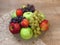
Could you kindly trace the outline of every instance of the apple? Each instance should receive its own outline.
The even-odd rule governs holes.
[[[17,17],[16,12],[17,11],[12,12],[11,18],[12,17],[13,18]]]
[[[41,31],[47,31],[49,27],[48,22],[48,20],[43,20],[40,25]]]
[[[28,27],[29,23],[30,22],[26,19],[23,19],[21,22],[21,26],[24,27]]]
[[[16,12],[17,17],[18,16],[22,16],[23,14],[23,10],[21,9],[17,9]]]
[[[23,18],[24,17],[29,20],[30,20],[30,19],[33,14],[32,12],[26,12],[23,14]]]
[[[33,35],[32,29],[28,27],[29,28],[22,28],[20,32],[21,39],[22,38],[26,40],[31,39]]]
[[[14,34],[16,34],[20,32],[20,28],[21,28],[19,24],[17,23],[10,23],[9,28],[10,32]]]

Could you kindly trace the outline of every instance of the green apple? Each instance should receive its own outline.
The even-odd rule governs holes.
[[[23,15],[23,17],[27,18],[29,21],[30,19],[33,14],[32,12],[25,12]]]
[[[12,12],[11,18],[12,17],[13,18],[17,17],[16,12],[17,11]]]
[[[20,34],[21,38],[25,39],[28,40],[26,39],[31,39],[33,35],[33,33],[32,29],[28,27],[29,28],[22,28],[20,32]]]

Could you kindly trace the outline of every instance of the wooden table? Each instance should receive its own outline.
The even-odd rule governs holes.
[[[50,27],[49,31],[48,31],[40,38],[48,45],[60,45],[60,0],[0,0],[0,17],[5,13],[6,13],[12,10],[12,9],[16,9],[20,7],[21,5],[29,3],[30,4],[36,5],[35,6],[38,11],[39,10],[44,13],[49,21],[50,25]]]

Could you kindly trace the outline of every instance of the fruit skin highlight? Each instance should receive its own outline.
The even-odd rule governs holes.
[[[21,39],[22,38],[26,40],[31,39],[33,35],[32,29],[28,27],[29,28],[22,28],[20,32]]]
[[[30,20],[30,19],[33,14],[32,12],[26,12],[23,14],[23,18],[24,17],[29,20]]]
[[[49,28],[48,20],[43,20],[40,25],[41,29],[41,31],[47,31]]]
[[[9,28],[10,32],[14,34],[16,34],[20,32],[20,28],[21,28],[19,24],[17,23],[10,23]]]

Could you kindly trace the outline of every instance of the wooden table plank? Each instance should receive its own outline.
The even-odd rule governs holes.
[[[28,4],[26,3],[34,4],[37,10],[39,10],[45,14],[50,23],[50,27],[49,31],[48,31],[40,38],[48,45],[60,45],[60,0],[0,0],[0,16],[2,16],[2,14],[6,13],[12,10],[13,9],[19,8],[22,4]]]

